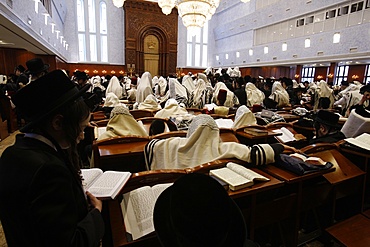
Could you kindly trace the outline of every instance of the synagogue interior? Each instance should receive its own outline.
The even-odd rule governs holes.
[[[90,85],[83,97],[91,109],[90,125],[84,129],[84,138],[77,145],[82,170],[98,168],[104,171],[129,171],[131,176],[115,197],[102,200],[102,215],[105,231],[99,243],[101,247],[120,246],[170,246],[163,236],[184,234],[178,228],[185,228],[184,217],[179,217],[178,226],[164,232],[165,216],[158,217],[156,200],[163,199],[162,194],[154,198],[149,217],[151,228],[134,230],[128,208],[123,206],[131,192],[141,187],[175,182],[189,175],[200,174],[212,177],[225,187],[228,197],[237,207],[247,241],[242,246],[278,247],[303,246],[311,247],[370,246],[370,179],[367,168],[370,163],[370,0],[86,0],[0,0],[0,158],[5,149],[13,145],[16,138],[31,121],[15,105],[11,98],[32,83],[60,69],[80,89]],[[213,218],[215,230],[198,229],[200,238],[216,240],[219,232],[232,231],[220,215],[208,215],[197,207],[184,209],[185,201],[181,213],[195,217],[193,224]],[[235,185],[216,171],[235,165],[263,177],[249,177],[251,184]],[[7,246],[8,226],[0,227],[0,246]],[[209,208],[217,208],[204,198]],[[185,233],[193,241],[196,234]],[[219,246],[239,246],[230,242]],[[0,208],[0,222],[5,214]],[[213,246],[189,244],[180,246]]]

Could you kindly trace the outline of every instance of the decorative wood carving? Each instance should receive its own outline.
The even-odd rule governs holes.
[[[149,35],[155,36],[159,42],[158,52],[159,58],[159,74],[164,76],[176,72],[177,58],[178,14],[177,9],[173,9],[171,15],[164,15],[156,2],[128,0],[124,3],[125,17],[125,33],[126,41],[125,45],[126,49],[126,64],[135,64],[135,72],[141,75],[144,71],[144,45],[145,47],[144,39]]]

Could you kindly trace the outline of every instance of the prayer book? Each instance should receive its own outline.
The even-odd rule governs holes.
[[[107,171],[103,172],[100,168],[91,168],[89,169],[81,169],[83,179],[83,183],[84,189],[92,194],[99,199],[115,199],[119,192],[124,186],[131,176],[131,172]]]
[[[254,181],[269,181],[270,179],[262,175],[240,165],[232,162],[229,162],[225,167],[217,169],[210,170],[209,175],[216,177],[225,182],[229,184],[230,190],[234,191],[238,190],[254,185]]]
[[[366,133],[362,133],[362,134],[354,138],[349,138],[345,139],[345,141],[356,146],[370,151],[370,134]]]
[[[100,137],[100,135],[101,135],[106,131],[106,127],[95,127],[94,130],[94,135],[96,139]]]
[[[123,199],[121,203],[121,208],[124,220],[125,227],[127,233],[131,234],[132,240],[135,240],[144,236],[150,233],[154,232],[153,214],[156,201],[160,194],[167,188],[174,183],[165,183],[163,184],[157,184],[151,187],[149,186],[144,186],[124,194]]]
[[[231,128],[233,127],[233,123],[234,123],[232,119],[228,119],[218,118],[220,119],[216,119],[215,121],[218,127],[221,128]]]
[[[294,137],[294,134],[288,129],[284,127],[281,127],[283,128],[272,130],[272,131],[276,133],[281,133],[281,135],[277,136],[274,137],[280,141],[280,142],[285,143],[298,140]]]
[[[323,161],[321,158],[317,157],[307,157],[304,155],[298,153],[294,153],[289,155],[292,157],[297,158],[303,161],[313,165],[324,166],[325,166],[327,162]]]

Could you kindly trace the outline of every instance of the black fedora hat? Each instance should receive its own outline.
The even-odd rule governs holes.
[[[214,179],[206,175],[193,173],[184,176],[175,181],[174,184],[161,193],[155,204],[153,220],[156,233],[159,240],[164,247],[175,247],[179,246],[186,247],[210,246],[215,247],[222,247],[231,246],[235,247],[248,246],[247,229],[242,215],[240,210],[236,204],[229,196],[224,188]]]
[[[21,89],[11,97],[13,102],[17,108],[30,122],[20,129],[23,132],[30,131],[34,125],[38,123],[57,110],[75,100],[88,90],[91,84],[88,84],[80,90],[76,87],[76,84],[69,79],[63,71],[59,70],[55,70],[36,80],[31,82]]]
[[[340,126],[338,123],[340,116],[330,111],[324,110],[319,110],[314,119],[317,122],[324,124],[328,126],[339,128]]]
[[[36,74],[46,70],[49,69],[50,65],[49,64],[45,64],[41,58],[33,58],[35,59],[28,60],[26,63],[27,69],[26,73],[31,74]]]

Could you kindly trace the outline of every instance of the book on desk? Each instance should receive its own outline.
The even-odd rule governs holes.
[[[234,191],[242,189],[248,187],[252,186],[256,181],[269,181],[270,179],[255,172],[238,164],[230,162],[225,167],[217,169],[210,170],[209,174],[225,182],[229,185],[230,190]]]

